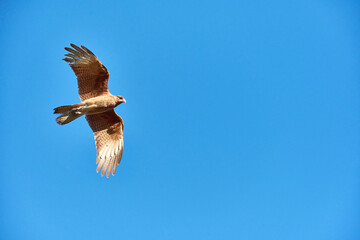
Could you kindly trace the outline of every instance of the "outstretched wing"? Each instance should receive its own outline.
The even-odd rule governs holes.
[[[119,164],[122,156],[123,150],[123,122],[121,117],[116,114],[114,110],[111,110],[106,112],[98,114],[92,115],[86,115],[86,118],[90,126],[94,133],[96,146],[97,150],[97,158],[96,163],[98,164],[97,169],[97,173],[102,167],[101,174],[102,176],[106,171],[106,176],[109,177],[110,173],[114,175],[118,164]]]
[[[69,53],[65,54],[66,58],[62,59],[68,62],[77,77],[79,92],[80,99],[83,101],[87,99],[109,93],[108,84],[109,74],[106,68],[98,59],[92,52],[85,47],[81,45],[81,48],[73,44],[70,44],[73,48],[64,47]]]

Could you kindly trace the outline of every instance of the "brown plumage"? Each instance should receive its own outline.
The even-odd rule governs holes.
[[[101,169],[101,175],[106,174],[108,178],[110,173],[115,174],[117,166],[120,162],[123,151],[123,119],[115,113],[114,108],[120,104],[126,102],[122,96],[117,96],[110,94],[108,87],[109,74],[106,68],[90,50],[83,46],[79,47],[73,44],[70,44],[73,48],[64,47],[69,52],[63,60],[69,63],[77,78],[79,94],[82,103],[71,105],[61,106],[54,109],[54,113],[63,114],[56,119],[58,124],[63,125],[68,123],[83,115],[86,115],[86,119],[94,134],[97,152],[97,172]]]

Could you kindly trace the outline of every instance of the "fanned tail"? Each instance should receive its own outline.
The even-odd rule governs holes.
[[[63,125],[68,123],[80,117],[85,114],[82,114],[78,109],[81,105],[81,103],[77,104],[69,105],[67,105],[54,108],[54,114],[63,114],[57,118],[56,119],[56,120],[59,125]]]
[[[59,125],[63,125],[69,123],[74,120],[82,116],[83,114],[78,112],[72,111],[69,112],[62,115],[57,118],[56,119],[56,120]]]
[[[67,112],[73,110],[73,109],[81,106],[81,102],[80,104],[67,105],[61,106],[54,108],[54,114],[59,114]]]

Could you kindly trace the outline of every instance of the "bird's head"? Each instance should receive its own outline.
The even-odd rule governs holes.
[[[118,95],[116,96],[117,98],[117,105],[118,105],[122,103],[126,103],[126,101],[124,97]]]

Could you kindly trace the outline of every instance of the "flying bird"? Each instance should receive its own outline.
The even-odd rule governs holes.
[[[114,108],[127,101],[121,96],[117,95],[113,95],[109,92],[108,85],[109,73],[107,69],[90,50],[83,46],[79,47],[73,44],[70,44],[72,48],[64,47],[68,52],[63,60],[69,63],[77,78],[78,87],[78,91],[81,101],[79,104],[67,105],[54,108],[54,114],[63,114],[56,118],[57,124],[64,125],[84,115],[88,123],[94,134],[97,153],[97,173],[101,169],[102,177],[105,173],[108,178],[110,173],[115,174],[117,166],[120,162],[122,156],[124,143],[123,140],[123,121],[121,117],[115,113]]]

